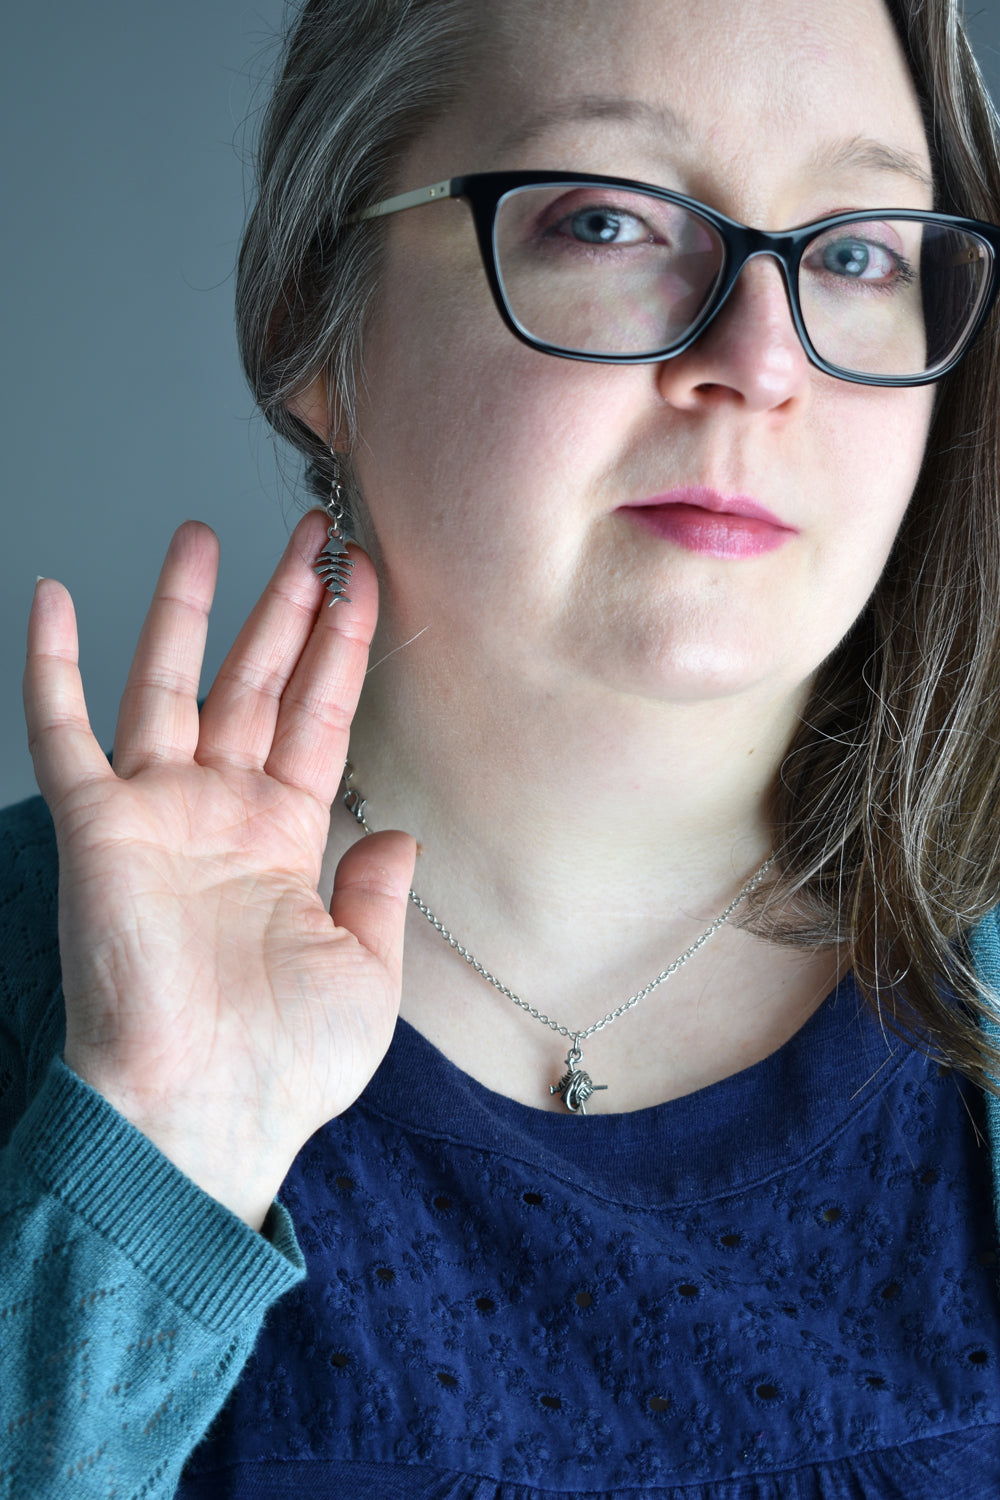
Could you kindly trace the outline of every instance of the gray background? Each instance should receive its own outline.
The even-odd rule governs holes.
[[[238,370],[232,327],[232,271],[244,209],[242,127],[260,98],[285,8],[281,0],[87,0],[35,0],[7,8],[0,66],[0,108],[7,151],[2,188],[4,231],[0,252],[4,434],[0,454],[5,519],[0,565],[0,806],[35,792],[19,703],[25,619],[36,574],[56,575],[72,590],[78,611],[85,683],[95,732],[108,746],[132,648],[169,535],[184,516],[205,518],[221,535],[222,567],[205,669],[205,686],[269,572],[296,515],[295,465],[281,460],[254,411]],[[972,9],[973,35],[996,98],[1000,99],[1000,0]]]

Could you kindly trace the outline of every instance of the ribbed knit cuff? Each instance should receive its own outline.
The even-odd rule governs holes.
[[[304,1277],[304,1263],[287,1210],[275,1202],[265,1223],[266,1236],[257,1233],[188,1178],[100,1094],[57,1058],[53,1060],[41,1088],[15,1130],[10,1143],[51,1194],[118,1249],[147,1278],[208,1329],[220,1334],[265,1308]]]

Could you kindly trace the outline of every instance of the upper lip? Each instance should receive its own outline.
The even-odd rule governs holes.
[[[629,502],[622,508],[644,508],[677,504],[684,504],[718,514],[727,514],[761,521],[785,530],[796,530],[750,497],[742,494],[725,495],[708,486],[692,485],[678,487],[664,493]]]

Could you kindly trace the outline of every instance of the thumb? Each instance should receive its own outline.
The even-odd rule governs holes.
[[[359,839],[341,858],[336,873],[330,913],[335,924],[352,932],[359,942],[377,957],[398,982],[401,978],[404,927],[416,854],[416,843],[410,835],[397,831],[381,831]]]

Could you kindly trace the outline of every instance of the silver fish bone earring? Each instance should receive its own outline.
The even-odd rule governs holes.
[[[343,532],[344,510],[342,499],[343,489],[339,475],[339,461],[336,453],[331,447],[334,468],[330,494],[324,507],[331,521],[326,542],[315,563],[314,570],[323,580],[326,588],[331,594],[329,606],[341,601],[347,603],[351,602],[346,593],[354,563],[347,550],[346,539]]]

